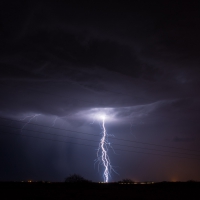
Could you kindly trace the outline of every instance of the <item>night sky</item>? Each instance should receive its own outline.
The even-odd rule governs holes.
[[[122,4],[115,1],[104,4],[93,1],[68,3],[63,1],[5,1],[0,2],[0,177],[0,181],[44,180],[55,181],[62,181],[71,174],[79,174],[85,178],[94,181],[103,181],[103,165],[96,163],[97,151],[102,134],[100,114],[106,115],[105,125],[109,134],[108,139],[114,149],[109,148],[108,152],[112,166],[116,173],[112,171],[109,181],[116,181],[127,178],[137,181],[177,181],[200,180],[200,112],[200,95],[199,91],[200,83],[200,8],[198,4],[191,1],[132,1]]]

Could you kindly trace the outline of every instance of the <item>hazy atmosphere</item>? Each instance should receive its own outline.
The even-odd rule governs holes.
[[[199,4],[169,1],[161,1],[157,4],[150,1],[134,1],[130,4],[113,2],[104,4],[95,2],[69,3],[61,1],[1,1],[0,6],[0,132],[0,181],[44,180],[55,181],[62,181],[71,174],[79,174],[85,178],[94,181],[103,181],[104,164],[97,160],[98,147],[103,134],[101,114],[105,116],[105,125],[107,132],[107,150],[112,167],[109,182],[116,181],[127,178],[137,181],[175,181],[200,180],[200,125],[199,121],[200,113],[200,95],[199,91],[200,59],[200,21]]]

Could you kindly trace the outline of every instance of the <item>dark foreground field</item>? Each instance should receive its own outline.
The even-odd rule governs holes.
[[[39,199],[49,199],[47,200],[56,199],[56,200],[63,199],[81,199],[90,200],[107,199],[111,200],[112,199],[116,200],[119,199],[131,199],[138,200],[149,199],[147,200],[156,199],[161,199],[163,200],[170,199],[180,200],[185,199],[189,200],[194,199],[200,199],[200,183],[195,182],[193,183],[157,183],[149,185],[138,185],[130,184],[132,185],[112,184],[106,184],[88,183],[84,184],[50,183],[9,183],[0,183],[0,200],[9,199],[24,199],[28,200]]]

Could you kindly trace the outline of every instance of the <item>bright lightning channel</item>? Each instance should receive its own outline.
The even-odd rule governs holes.
[[[111,144],[107,142],[107,136],[108,136],[105,125],[105,121],[106,117],[105,115],[101,115],[100,118],[102,121],[101,125],[102,131],[102,137],[100,141],[99,146],[97,153],[97,161],[99,161],[103,164],[104,168],[103,176],[105,184],[106,183],[109,181],[110,174],[111,169],[112,170],[114,171],[111,165],[110,160],[108,154],[108,149],[107,145],[109,145]],[[101,156],[99,156],[99,151],[101,151]]]

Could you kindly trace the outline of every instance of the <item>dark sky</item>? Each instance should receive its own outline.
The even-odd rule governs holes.
[[[102,164],[95,163],[98,145],[102,135],[101,122],[97,116],[101,114],[106,114],[105,124],[109,135],[108,139],[114,150],[109,148],[108,152],[112,166],[117,173],[111,172],[110,181],[115,181],[125,178],[129,178],[135,181],[175,181],[200,180],[200,125],[199,121],[200,113],[200,96],[199,92],[200,82],[200,18],[199,5],[190,1],[132,1],[122,4],[115,1],[104,4],[93,1],[67,3],[63,1],[6,1],[1,1],[0,10],[0,160],[0,180],[39,180],[62,181],[70,174],[77,173],[88,179],[95,181],[103,181],[102,173],[104,169]]]

